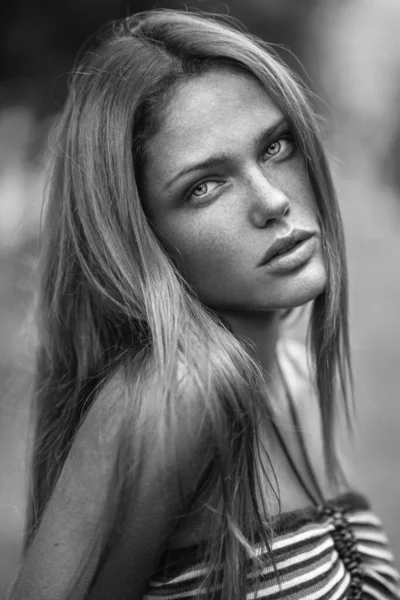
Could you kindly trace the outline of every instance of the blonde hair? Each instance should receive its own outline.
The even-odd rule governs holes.
[[[248,557],[255,559],[255,533],[269,549],[272,533],[268,525],[268,507],[258,505],[255,499],[261,484],[254,460],[260,449],[256,426],[261,415],[270,414],[270,406],[261,370],[244,345],[229,330],[219,317],[205,306],[183,278],[154,233],[141,205],[136,177],[143,163],[143,141],[158,128],[158,115],[179,81],[219,66],[245,70],[261,82],[293,127],[316,196],[328,281],[325,292],[314,301],[310,325],[310,343],[322,416],[326,464],[334,476],[340,471],[334,443],[334,417],[336,398],[341,397],[347,407],[346,384],[350,371],[347,313],[347,278],[342,226],[333,184],[315,120],[304,89],[268,44],[241,30],[233,22],[211,15],[154,9],[113,24],[95,49],[88,49],[75,68],[66,105],[57,130],[42,240],[38,305],[38,328],[40,339],[37,354],[35,393],[36,427],[26,548],[32,540],[78,429],[102,387],[119,371],[127,387],[134,386],[136,401],[120,402],[128,423],[135,422],[136,439],[120,438],[130,451],[121,459],[119,495],[123,487],[133,488],[142,436],[146,436],[156,413],[160,460],[180,455],[174,446],[178,427],[189,426],[195,415],[201,415],[210,435],[213,463],[197,492],[206,498],[211,482],[221,486],[223,505],[220,537],[207,549],[209,594],[216,583],[216,568],[223,558],[222,599],[241,599],[246,589],[245,564]],[[103,514],[109,524],[101,561],[107,560],[107,543],[118,521],[108,505]],[[182,388],[192,390],[182,403]],[[338,380],[341,394],[335,393]],[[276,493],[270,481],[271,494]]]

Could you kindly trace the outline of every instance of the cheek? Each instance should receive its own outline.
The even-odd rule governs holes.
[[[302,156],[296,155],[291,162],[284,165],[276,170],[275,177],[272,181],[275,186],[286,194],[292,205],[293,209],[316,213],[317,209],[314,192],[303,157]]]
[[[196,227],[190,226],[178,220],[173,223],[164,223],[162,232],[164,244],[175,260],[176,264],[188,282],[201,287],[201,284],[208,285],[210,281],[222,277],[233,270],[236,262],[232,236],[221,230],[216,231],[210,226],[200,226]]]
[[[304,167],[299,170],[298,176],[293,183],[293,193],[295,199],[296,197],[296,189],[297,191],[297,195],[299,202],[298,202],[306,211],[311,212],[315,215],[317,214],[318,210],[317,204],[313,188],[307,172]]]

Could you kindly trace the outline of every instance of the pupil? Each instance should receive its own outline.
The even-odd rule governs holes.
[[[194,193],[200,194],[205,191],[206,184],[204,183],[203,183],[198,186],[197,187]]]
[[[273,142],[275,143],[271,144],[270,149],[272,153],[276,153],[279,149],[279,142]]]

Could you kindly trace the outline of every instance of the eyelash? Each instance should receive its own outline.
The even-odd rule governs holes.
[[[294,138],[293,133],[289,132],[284,134],[283,134],[278,138],[270,143],[269,143],[264,152],[264,154],[266,154],[269,148],[275,144],[280,143],[283,141],[287,142],[291,147],[289,153],[286,157],[290,157],[292,155],[294,148]],[[278,155],[270,155],[271,157],[272,158],[279,155],[280,153],[276,154]]]
[[[263,155],[267,154],[268,149],[275,144],[280,143],[283,141],[287,142],[291,147],[289,152],[286,157],[289,158],[293,154],[294,148],[294,138],[293,133],[289,132],[281,135],[273,141],[269,143],[265,150],[263,151]],[[194,194],[194,190],[204,184],[213,183],[219,183],[212,179],[206,179],[199,182],[189,190],[187,197],[189,201]],[[278,154],[273,155],[269,155],[272,159],[279,155],[282,152],[278,152]],[[202,198],[207,197],[209,194],[207,193],[202,196],[198,197],[200,201]]]

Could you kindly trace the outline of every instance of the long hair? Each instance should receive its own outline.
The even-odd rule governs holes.
[[[257,535],[270,550],[273,531],[268,525],[268,506],[255,500],[261,481],[254,461],[261,448],[256,434],[260,413],[270,415],[270,406],[261,369],[248,350],[190,288],[151,227],[141,203],[139,182],[145,139],[157,129],[160,113],[179,82],[225,64],[248,72],[260,82],[290,122],[304,158],[317,202],[328,281],[326,289],[314,302],[310,324],[310,352],[322,416],[326,465],[334,477],[340,471],[334,440],[335,405],[342,397],[347,408],[347,383],[350,373],[347,315],[347,277],[342,226],[333,184],[315,119],[303,88],[268,44],[243,31],[233,22],[209,15],[168,10],[144,12],[112,25],[94,49],[88,49],[74,68],[68,99],[57,129],[47,197],[40,261],[40,280],[37,306],[39,339],[34,396],[36,423],[25,550],[32,541],[75,436],[101,388],[118,372],[123,372],[126,385],[135,385],[135,401],[120,403],[128,423],[134,421],[137,435],[120,441],[129,446],[128,458],[139,456],[140,435],[145,436],[156,414],[160,458],[171,454],[168,447],[177,439],[178,415],[180,428],[200,412],[210,425],[213,459],[198,494],[210,489],[211,480],[219,484],[223,500],[220,536],[207,548],[209,594],[217,582],[213,574],[224,556],[223,578],[219,580],[223,599],[241,599],[246,588],[244,571],[247,558],[257,559],[254,548]],[[118,490],[134,487],[135,469],[123,458],[118,471],[123,481]],[[193,396],[180,403],[182,373],[193,382]],[[109,520],[108,536],[112,536],[117,517],[104,507],[104,520]],[[270,481],[271,494],[277,493]]]

